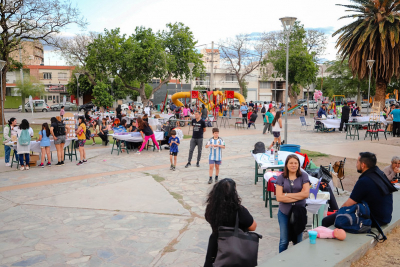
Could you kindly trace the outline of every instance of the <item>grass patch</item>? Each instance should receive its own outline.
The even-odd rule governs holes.
[[[183,196],[179,194],[174,192],[170,192],[171,195],[177,200],[178,200],[178,201],[183,199]]]
[[[330,157],[328,156],[330,155],[319,152],[306,150],[302,149],[301,152],[303,154],[307,154],[309,158],[324,157]]]
[[[152,176],[154,180],[160,183],[166,180],[165,179],[165,178],[162,177],[158,175],[154,174],[154,175],[147,173],[145,174],[151,176]]]
[[[183,139],[190,139],[193,137],[190,135],[184,135]]]

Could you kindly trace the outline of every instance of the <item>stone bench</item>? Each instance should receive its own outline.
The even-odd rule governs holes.
[[[347,233],[347,238],[343,241],[332,239],[317,239],[317,244],[313,245],[307,239],[297,245],[289,247],[287,250],[277,255],[265,262],[259,262],[258,266],[262,267],[277,266],[281,267],[306,266],[322,266],[326,267],[333,266],[349,266],[355,261],[362,257],[367,251],[376,245],[376,243],[373,238],[364,234],[351,234]],[[400,192],[395,192],[393,195],[393,211],[391,223],[381,228],[386,236],[396,227],[400,225]],[[373,233],[378,233],[377,229],[373,227]]]

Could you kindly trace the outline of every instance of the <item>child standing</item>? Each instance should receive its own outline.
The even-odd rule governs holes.
[[[76,130],[76,134],[78,138],[79,152],[80,156],[80,160],[77,165],[79,166],[85,163],[87,163],[85,150],[84,146],[86,141],[86,125],[85,120],[83,116],[80,116],[78,119],[78,129]]]
[[[176,132],[177,131],[173,130],[171,132],[171,137],[170,137],[168,142],[170,147],[170,159],[171,165],[170,170],[176,171],[175,170],[177,162],[178,147],[180,143],[180,141],[178,137],[176,136]]]
[[[51,158],[50,151],[50,139],[49,139],[51,132],[50,134],[50,129],[47,122],[42,124],[42,129],[39,133],[39,138],[41,150],[41,163],[39,166],[43,168],[44,168],[44,161],[46,153],[47,155],[47,166],[50,167],[51,167],[51,161],[50,163]]]
[[[60,116],[63,120],[64,113],[65,115],[65,110],[64,106],[61,106],[60,115]]]
[[[222,149],[225,149],[225,145],[224,141],[220,138],[219,137],[219,129],[217,128],[213,128],[212,130],[213,136],[208,142],[205,147],[208,148],[210,147],[209,162],[209,179],[208,184],[212,184],[212,178],[214,167],[215,166],[216,173],[215,176],[215,183],[218,182],[219,169],[219,165],[221,165],[222,161]]]
[[[280,146],[281,144],[281,139],[280,134],[282,127],[281,111],[277,111],[274,119],[272,122],[272,133],[274,137],[274,140],[271,145],[270,145],[268,150],[270,150],[273,146],[273,145],[278,142]]]

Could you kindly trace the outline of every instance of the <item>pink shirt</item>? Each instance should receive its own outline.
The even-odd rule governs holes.
[[[63,109],[61,109],[60,112],[60,116],[63,116],[65,114],[65,110]]]
[[[184,108],[183,110],[183,114],[184,116],[188,116],[188,114],[190,110],[189,108]]]

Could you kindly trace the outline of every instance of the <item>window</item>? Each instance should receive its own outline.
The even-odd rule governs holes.
[[[44,74],[43,72],[43,79],[52,79],[52,73],[45,72]]]
[[[233,82],[233,81],[237,81],[237,78],[235,74],[227,74],[226,77],[226,81]]]
[[[48,100],[52,100],[52,96],[48,96]]]
[[[260,88],[265,89],[269,89],[273,88],[271,86],[272,82],[270,82],[260,81]]]
[[[58,73],[58,79],[67,79],[67,73]]]

